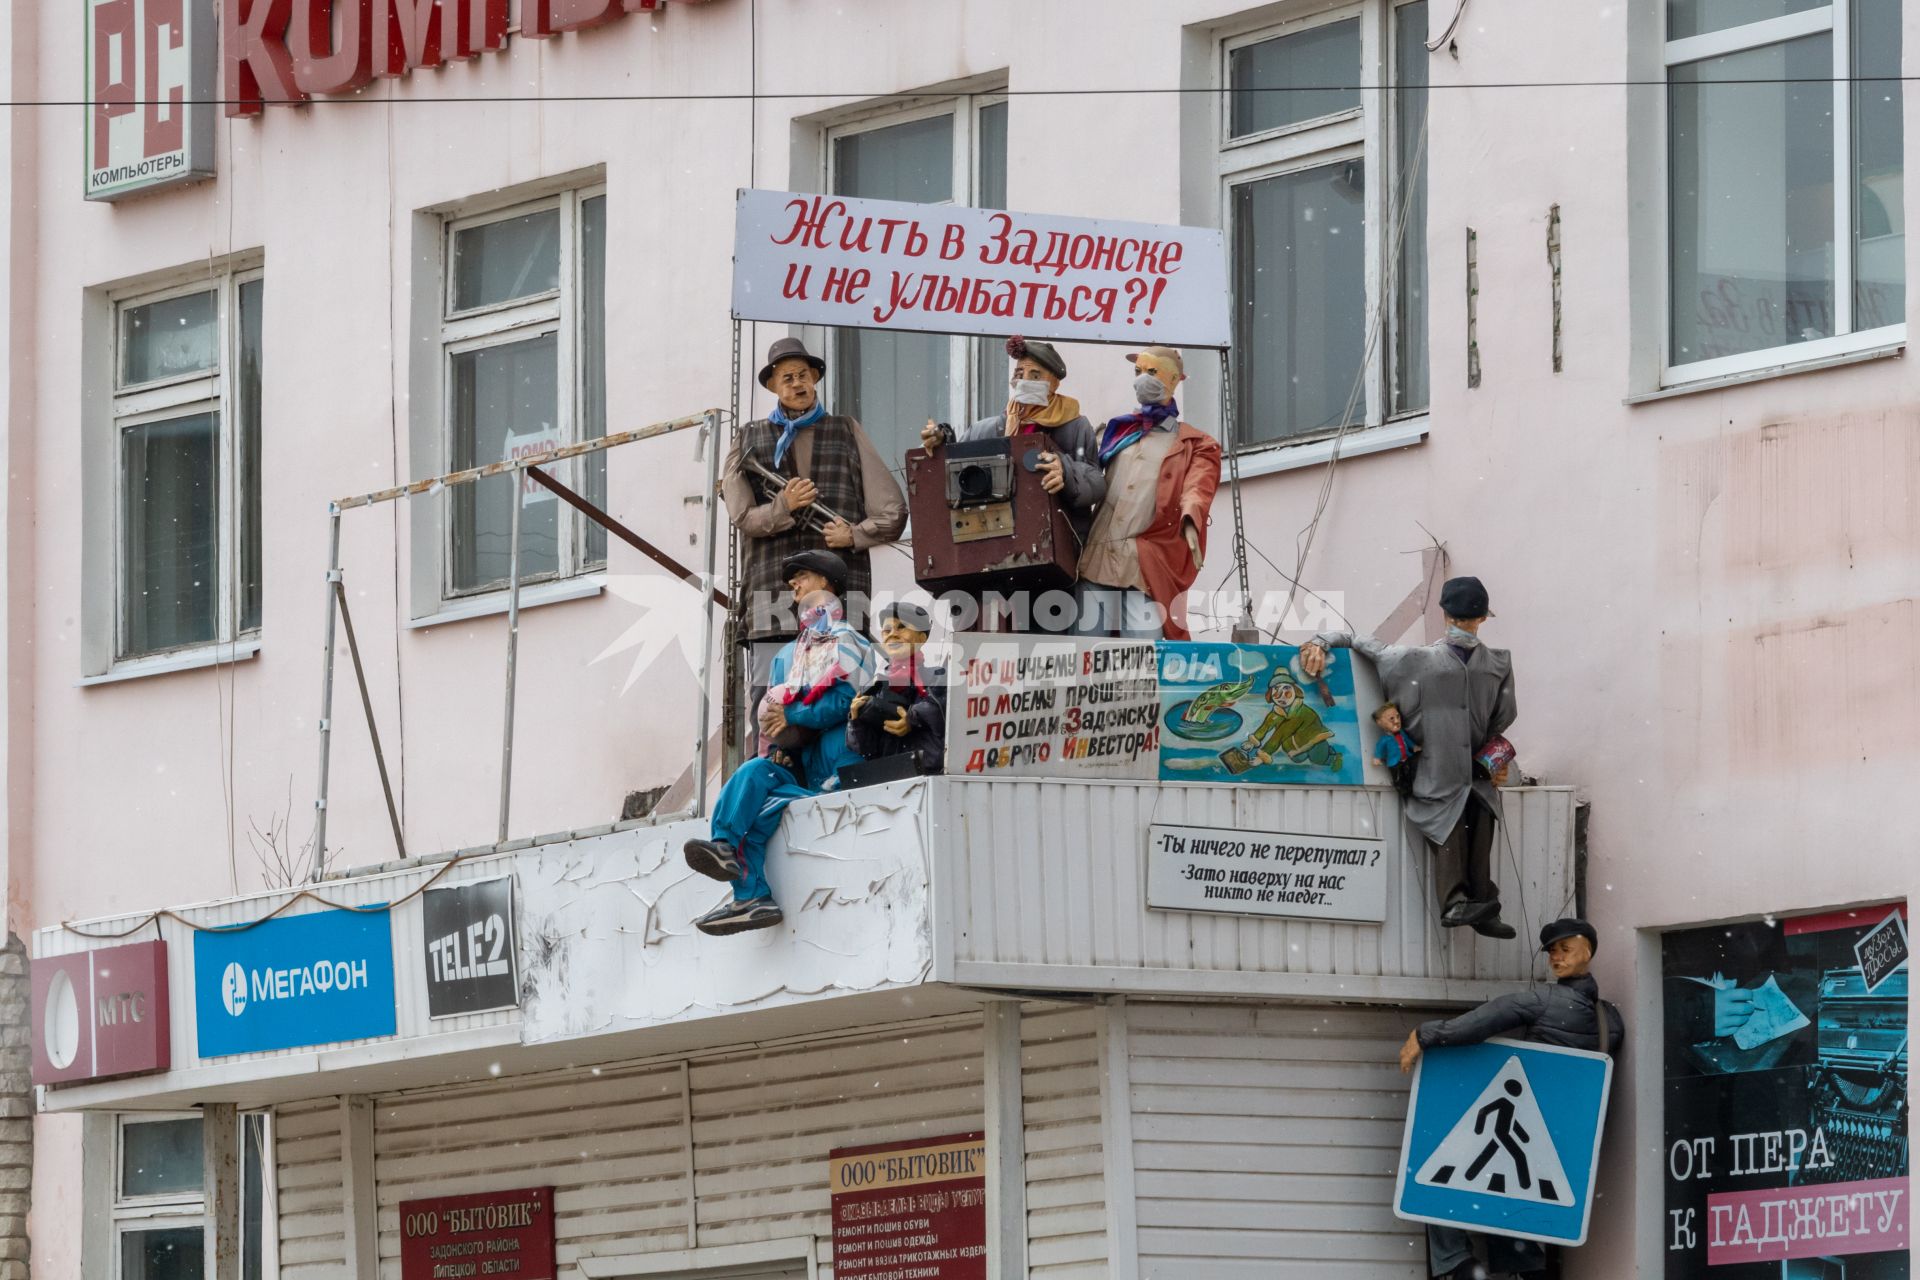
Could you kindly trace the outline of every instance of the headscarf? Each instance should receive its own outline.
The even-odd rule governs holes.
[[[1103,430],[1098,455],[1100,463],[1105,466],[1117,455],[1143,438],[1148,431],[1156,428],[1168,418],[1177,418],[1179,411],[1176,402],[1170,400],[1162,404],[1143,405],[1135,412],[1110,419]]]
[[[800,616],[800,629],[785,679],[776,692],[782,704],[801,703],[809,706],[826,693],[834,683],[854,676],[861,658],[856,648],[859,641],[845,621],[844,607],[838,599],[829,597],[825,602],[807,608]]]
[[[774,449],[774,467],[779,467],[787,454],[799,429],[811,426],[821,420],[825,415],[824,405],[817,398],[812,407],[798,418],[790,418],[782,406],[776,403],[769,415],[768,422],[782,429]]]

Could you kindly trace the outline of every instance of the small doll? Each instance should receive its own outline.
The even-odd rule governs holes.
[[[1404,798],[1411,795],[1416,767],[1415,757],[1421,750],[1420,745],[1403,728],[1401,713],[1396,703],[1388,702],[1373,712],[1373,719],[1382,734],[1374,753],[1376,759],[1389,770],[1396,791]]]

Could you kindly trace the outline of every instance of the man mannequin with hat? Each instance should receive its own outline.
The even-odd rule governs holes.
[[[1135,367],[1136,410],[1109,420],[1099,436],[1098,460],[1106,470],[1107,494],[1089,532],[1079,564],[1079,633],[1140,639],[1188,640],[1181,600],[1203,567],[1210,508],[1220,480],[1222,449],[1217,440],[1181,420],[1175,394],[1185,378],[1183,360],[1174,348],[1153,345],[1126,357]]]
[[[709,838],[688,840],[683,851],[690,869],[733,886],[731,898],[694,922],[699,931],[720,936],[777,926],[784,918],[763,872],[767,847],[789,803],[835,787],[839,768],[857,759],[844,732],[856,691],[866,683],[874,662],[866,642],[848,625],[840,598],[850,581],[847,567],[835,552],[811,549],[787,557],[780,568],[797,611],[799,634],[774,656],[769,671],[769,688],[755,711],[762,750],[728,778],[714,804]]]
[[[1478,631],[1491,614],[1487,591],[1477,577],[1457,577],[1443,584],[1440,603],[1448,627],[1444,639],[1425,646],[1388,645],[1375,638],[1325,632],[1300,649],[1301,668],[1313,679],[1326,670],[1329,649],[1350,646],[1374,661],[1387,698],[1399,706],[1404,729],[1420,745],[1411,792],[1404,802],[1404,813],[1436,849],[1435,886],[1443,908],[1443,927],[1470,927],[1486,937],[1513,938],[1516,931],[1500,918],[1499,890],[1491,876],[1492,852],[1502,811],[1498,787],[1506,782],[1507,766],[1490,776],[1474,762],[1482,746],[1505,731],[1518,716],[1510,652],[1481,644]]]
[[[1496,1036],[1510,1036],[1535,1043],[1614,1054],[1624,1040],[1624,1026],[1617,1008],[1602,999],[1589,969],[1597,946],[1597,933],[1591,924],[1579,918],[1561,918],[1541,928],[1540,941],[1556,983],[1501,996],[1453,1019],[1428,1021],[1409,1034],[1398,1055],[1402,1072],[1410,1071],[1426,1049],[1479,1043]],[[1490,1271],[1473,1258],[1472,1233],[1457,1228],[1428,1225],[1430,1274],[1460,1280],[1485,1280]],[[1483,1237],[1492,1271],[1520,1274],[1543,1270],[1546,1262],[1543,1247],[1537,1242],[1487,1235]]]
[[[871,588],[870,548],[896,540],[906,525],[906,500],[890,469],[856,419],[827,413],[817,390],[828,366],[794,337],[773,341],[757,379],[778,401],[768,418],[749,422],[737,432],[724,467],[723,495],[731,520],[743,536],[746,642],[780,641],[796,634],[781,568],[790,556],[805,550],[830,549],[842,556],[849,579],[840,598],[855,626],[859,626]]]

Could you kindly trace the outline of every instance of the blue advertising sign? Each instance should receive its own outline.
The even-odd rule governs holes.
[[[1359,785],[1365,783],[1373,706],[1359,707],[1353,665],[1346,650],[1332,650],[1327,670],[1317,679],[1304,675],[1296,647],[1184,642],[1158,642],[1161,744],[1158,773],[1163,781],[1226,782],[1249,784]]]
[[[1403,1142],[1394,1209],[1399,1218],[1566,1245],[1585,1242],[1612,1069],[1611,1058],[1598,1053],[1495,1038],[1479,1044],[1434,1049],[1423,1053],[1417,1066]]]
[[[200,1057],[212,1057],[389,1036],[397,1030],[390,915],[384,908],[376,911],[331,910],[276,918],[244,930],[205,930],[194,937],[195,1015]]]

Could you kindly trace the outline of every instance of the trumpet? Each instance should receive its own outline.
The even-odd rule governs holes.
[[[803,526],[823,535],[827,525],[836,522],[852,523],[821,502],[815,501],[799,512]],[[772,501],[792,478],[782,475],[750,455],[743,455],[743,466],[771,487],[767,499]]]

